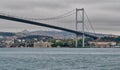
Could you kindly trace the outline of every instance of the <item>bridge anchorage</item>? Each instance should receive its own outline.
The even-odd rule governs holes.
[[[16,17],[11,16],[3,14],[0,14],[0,19],[2,19],[14,21],[28,24],[40,26],[51,28],[64,31],[70,32],[76,34],[76,45],[75,45],[77,49],[78,45],[78,36],[81,35],[82,35],[82,44],[83,48],[85,45],[84,44],[84,40],[85,36],[86,36],[90,37],[94,39],[98,39],[98,37],[94,35],[89,34],[84,31],[84,12],[85,14],[84,8],[80,9],[77,9],[76,7],[76,30],[69,29],[57,26],[47,24],[43,23],[30,20]],[[82,31],[78,31],[78,24],[81,23],[82,23]],[[82,15],[82,19],[80,20],[79,21],[78,16],[79,12],[83,14],[80,15]]]

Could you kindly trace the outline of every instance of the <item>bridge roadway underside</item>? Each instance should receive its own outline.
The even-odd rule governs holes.
[[[13,21],[20,22],[24,23],[29,24],[40,26],[51,28],[65,31],[77,34],[77,35],[81,35],[84,33],[81,32],[80,32],[73,30],[61,27],[51,25],[43,23],[33,21],[19,18],[8,16],[4,15],[0,15],[1,20],[2,19],[9,20]],[[97,37],[86,33],[85,32],[84,35],[92,38],[97,39]]]

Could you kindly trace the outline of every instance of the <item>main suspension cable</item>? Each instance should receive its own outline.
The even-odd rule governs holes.
[[[72,15],[75,14],[75,9],[72,10],[66,13],[62,14],[58,16],[47,18],[31,18],[25,17],[17,16],[13,15],[15,16],[9,14],[1,13],[0,14],[10,16],[19,18],[31,20],[54,20],[64,18]]]

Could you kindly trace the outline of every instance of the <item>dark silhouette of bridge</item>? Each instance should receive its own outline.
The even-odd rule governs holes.
[[[10,20],[13,21],[20,22],[24,23],[29,24],[40,26],[51,28],[65,31],[73,33],[77,35],[82,35],[83,33],[84,32],[79,32],[77,31],[65,28],[56,26],[43,23],[33,21],[19,18],[9,16],[3,15],[0,14],[0,19]],[[97,36],[86,33],[84,33],[85,36],[90,37],[95,39],[99,38]]]

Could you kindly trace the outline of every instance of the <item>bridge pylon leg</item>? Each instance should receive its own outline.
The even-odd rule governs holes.
[[[76,33],[75,43],[75,47],[78,48],[78,35]]]

